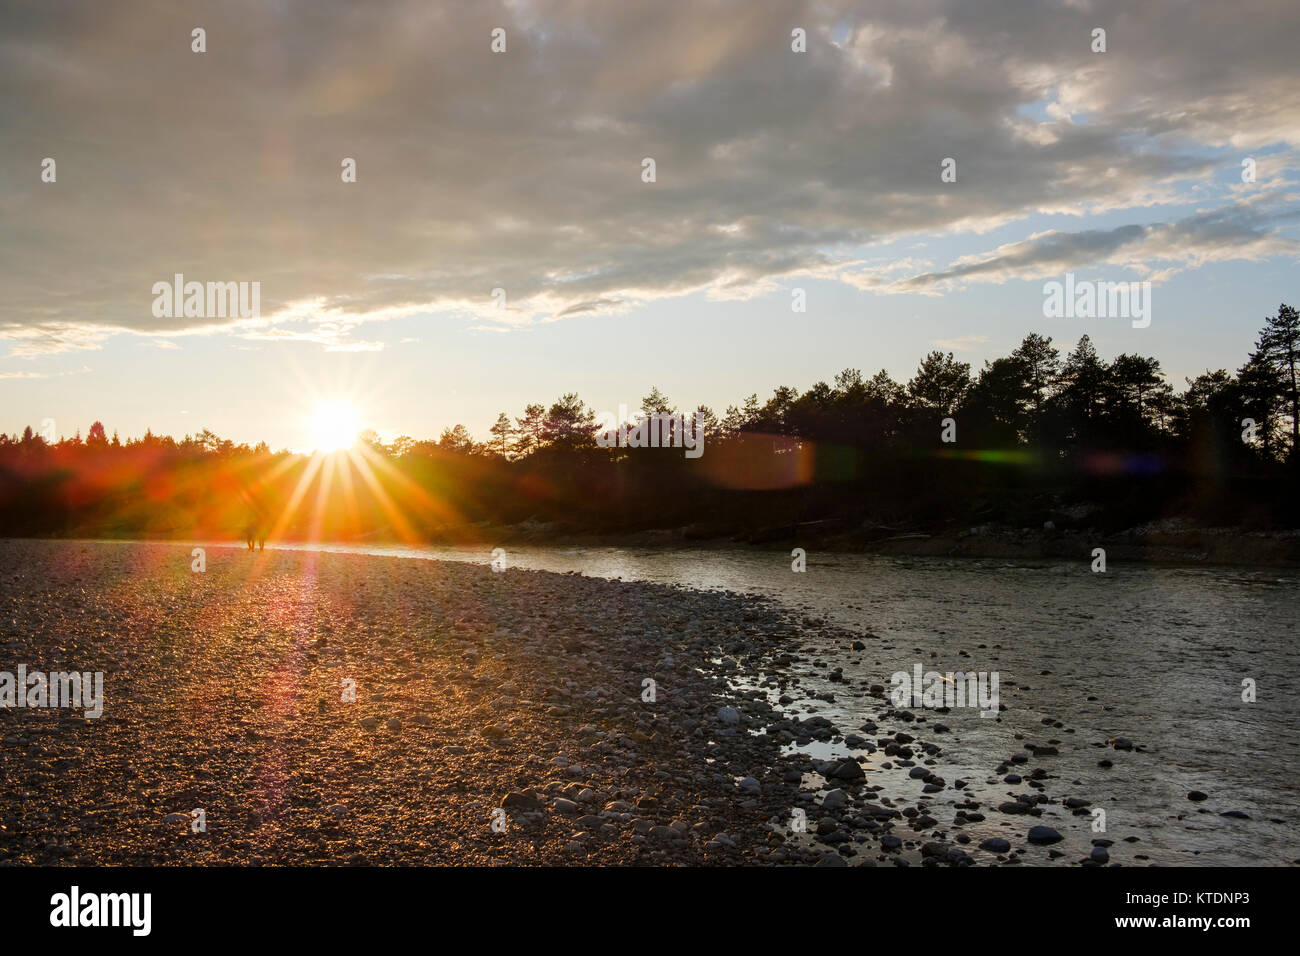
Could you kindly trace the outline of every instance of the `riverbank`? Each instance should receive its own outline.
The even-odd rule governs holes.
[[[492,548],[512,546],[729,549],[787,553],[795,548],[841,554],[982,559],[1091,561],[1096,547],[1105,550],[1108,560],[1159,566],[1300,567],[1300,530],[1251,531],[1228,527],[1202,527],[1177,519],[1119,530],[1080,528],[1039,529],[989,524],[965,527],[851,525],[825,520],[757,528],[739,535],[696,526],[603,534],[569,529],[554,523],[527,521],[515,525],[469,524],[443,529],[422,543],[434,546]],[[412,545],[398,536],[377,533],[336,542],[353,546]],[[289,540],[278,543],[310,546],[320,542]]]
[[[205,571],[194,571],[189,546],[155,543],[0,541],[0,669],[103,671],[104,716],[86,720],[78,710],[0,709],[0,864],[544,864],[1091,865],[1180,859],[1179,846],[1261,863],[1289,861],[1288,841],[1251,837],[1265,852],[1233,847],[1243,834],[1285,825],[1266,794],[1249,801],[1244,821],[1224,775],[1203,770],[1184,783],[1159,752],[1174,745],[1173,729],[1146,717],[1118,716],[1094,686],[1074,691],[1079,663],[1052,658],[1052,643],[980,642],[971,621],[947,637],[948,611],[930,623],[924,648],[754,597],[582,575],[369,555],[208,546]],[[1001,715],[893,708],[884,687],[900,659],[945,669],[1003,670]],[[852,599],[854,579],[821,564],[819,574],[785,576],[831,586],[839,603]],[[1092,829],[1091,807],[1104,799],[1119,825],[1109,838]],[[1011,676],[1048,673],[1029,652],[1062,674],[1031,689]],[[965,605],[999,585],[956,580]],[[207,831],[192,832],[189,814],[202,808]],[[344,681],[355,681],[356,702],[344,700]],[[1186,797],[1195,786],[1211,793],[1202,803]],[[1153,779],[1163,792],[1134,798]]]
[[[742,534],[720,533],[712,529],[694,526],[607,535],[570,532],[557,525],[532,522],[511,526],[466,526],[440,535],[435,543],[510,547],[516,545],[599,547],[734,548],[787,551],[797,547],[834,553],[953,558],[999,558],[1025,560],[1091,560],[1094,548],[1103,548],[1111,560],[1167,566],[1223,565],[1227,566],[1300,567],[1300,530],[1255,532],[1232,528],[1205,528],[1175,519],[1127,529],[1106,531],[1086,527],[1038,529],[990,524],[967,527],[849,525],[832,519],[752,529]]]
[[[4,667],[104,672],[104,714],[95,720],[70,710],[1,709],[0,861],[13,864],[752,863],[770,852],[767,818],[788,816],[795,785],[783,781],[777,738],[749,735],[718,717],[722,706],[743,709],[747,719],[782,722],[766,703],[731,693],[723,676],[737,664],[765,667],[793,636],[794,626],[771,608],[732,596],[459,564],[286,551],[208,550],[204,572],[192,571],[190,550],[167,544],[0,542]],[[192,833],[189,814],[203,808],[207,832]],[[344,681],[355,681],[355,703],[343,700]]]

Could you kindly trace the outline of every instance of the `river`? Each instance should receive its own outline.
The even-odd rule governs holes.
[[[1300,793],[1300,706],[1285,682],[1300,671],[1296,601],[1300,577],[1294,570],[1110,565],[1105,573],[1092,573],[1089,563],[925,559],[812,553],[804,573],[792,572],[790,555],[778,551],[580,547],[518,547],[504,554],[508,566],[758,594],[863,635],[867,650],[856,653],[839,641],[823,645],[812,633],[798,673],[803,697],[790,706],[801,714],[821,713],[847,734],[881,712],[885,703],[825,679],[832,667],[843,667],[844,676],[887,685],[896,670],[998,672],[1002,718],[981,718],[976,710],[955,709],[941,718],[952,730],[934,769],[946,779],[966,778],[969,793],[984,803],[988,820],[965,828],[977,840],[1027,826],[1025,821],[991,809],[1024,787],[1003,783],[993,768],[1030,744],[1059,740],[1060,756],[1035,761],[1051,770],[1050,795],[1086,798],[1090,805],[1074,817],[1062,806],[1029,823],[1050,823],[1067,837],[1056,849],[1069,864],[1087,855],[1095,838],[1112,839],[1111,858],[1129,865],[1280,865],[1300,859],[1295,815]],[[490,563],[490,549],[322,545],[317,550]],[[868,761],[869,782],[915,802],[920,786],[876,752]],[[794,748],[819,759],[847,751],[840,742]],[[1103,743],[1120,735],[1131,739],[1138,750],[1118,752]],[[1243,701],[1244,680],[1255,682],[1257,700]],[[1097,808],[1105,810],[1104,830],[1095,829]],[[1193,789],[1209,795],[1202,803],[1187,799]],[[820,692],[835,695],[833,704],[811,698]],[[1233,810],[1250,819],[1220,816]]]

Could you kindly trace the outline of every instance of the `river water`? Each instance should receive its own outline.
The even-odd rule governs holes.
[[[1126,865],[1279,865],[1300,861],[1297,814],[1300,797],[1300,704],[1285,682],[1300,673],[1299,574],[1294,570],[1110,565],[1105,573],[1092,574],[1089,563],[916,558],[813,553],[804,573],[793,573],[788,553],[745,550],[518,547],[504,555],[508,566],[762,595],[862,635],[867,650],[855,653],[841,640],[819,642],[813,628],[806,643],[795,713],[825,715],[845,734],[881,713],[886,703],[824,679],[831,667],[843,667],[844,676],[887,685],[895,671],[997,671],[1002,718],[981,718],[977,710],[957,708],[937,719],[951,727],[933,769],[949,782],[963,777],[988,818],[964,829],[974,837],[1003,836],[1020,846],[1029,824],[1048,823],[1066,837],[1055,849],[1062,864],[1080,861],[1096,838],[1112,839],[1111,860]],[[1046,792],[1056,800],[1074,795],[1090,802],[1078,815],[1054,805],[1039,820],[1004,815],[991,808],[1027,788],[1002,782],[993,769],[1026,746],[1055,740],[1060,753],[1011,770],[1045,766],[1052,775]],[[312,549],[489,563],[489,549],[327,546]],[[877,753],[867,761],[868,780],[902,803],[919,798],[921,784]],[[849,751],[838,741],[792,748],[820,759]],[[1056,860],[1046,848],[1032,847],[1022,859],[1032,864]],[[1117,735],[1130,738],[1138,750],[1121,752],[1104,745]],[[1243,701],[1243,680],[1255,682],[1257,700]],[[948,821],[937,809],[957,795],[948,790],[929,812]],[[878,736],[910,728],[881,722]],[[1193,789],[1209,794],[1203,803],[1187,800]],[[835,695],[833,704],[810,698],[821,691]],[[1097,830],[1096,807],[1105,810],[1104,830]],[[1229,810],[1246,814],[1249,819],[1220,816]]]

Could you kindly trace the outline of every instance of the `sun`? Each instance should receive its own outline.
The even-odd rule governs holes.
[[[313,450],[326,453],[347,449],[354,445],[360,429],[360,418],[356,410],[348,401],[340,399],[322,401],[316,404],[308,420],[308,426]]]

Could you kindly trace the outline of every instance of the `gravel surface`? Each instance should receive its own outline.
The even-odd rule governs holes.
[[[0,670],[104,672],[103,716],[91,720],[78,709],[0,708],[0,864],[725,864],[787,859],[773,822],[789,818],[800,774],[777,755],[781,738],[749,730],[784,723],[759,691],[732,692],[724,675],[762,672],[797,632],[773,607],[741,596],[462,564],[338,554],[210,548],[203,573],[192,571],[188,545],[0,541]],[[192,811],[202,808],[207,830],[194,833]],[[818,860],[820,851],[793,848],[794,859]],[[342,699],[348,681],[355,681],[355,703]]]

